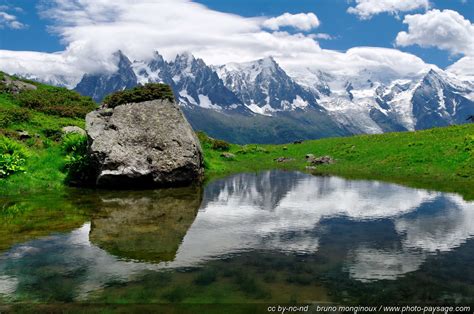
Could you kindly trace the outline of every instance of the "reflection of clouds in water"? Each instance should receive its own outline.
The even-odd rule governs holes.
[[[424,215],[421,213],[413,217],[406,217],[395,220],[395,226],[398,233],[404,235],[403,246],[414,248],[419,248],[429,252],[443,251],[441,252],[449,251],[463,244],[466,240],[474,235],[474,203],[466,203],[460,196],[452,195],[442,197],[430,205],[438,210]]]
[[[388,184],[371,181],[349,181],[335,177],[317,177],[296,173],[285,173],[285,178],[293,184],[282,183],[280,177],[271,175],[273,171],[262,174],[254,175],[245,174],[245,182],[240,175],[228,178],[223,182],[214,183],[221,189],[209,188],[212,193],[206,193],[202,208],[179,249],[176,261],[191,263],[201,261],[242,250],[263,249],[311,253],[318,249],[318,240],[310,231],[316,228],[321,219],[341,216],[360,221],[396,217],[415,210],[421,204],[436,197],[437,193],[412,189],[392,184]],[[280,184],[291,187],[280,192],[279,200],[271,208],[265,207],[269,199],[275,199],[275,191]],[[296,232],[298,236],[290,237],[280,236],[290,232]]]
[[[86,224],[82,227],[72,232],[67,238],[66,242],[70,244],[68,252],[68,260],[77,261],[70,266],[78,268],[86,266],[87,270],[83,276],[77,292],[78,299],[82,299],[86,297],[89,292],[96,291],[103,287],[107,282],[114,281],[127,281],[131,279],[136,275],[147,269],[158,269],[155,265],[149,265],[145,263],[137,263],[129,261],[123,261],[92,244],[89,240],[90,224]]]
[[[18,280],[16,278],[9,276],[4,276],[0,275],[0,296],[5,295],[9,296],[13,294],[16,290],[18,284]]]
[[[364,281],[390,279],[394,279],[403,274],[417,270],[425,260],[425,256],[423,253],[411,251],[403,251],[395,250],[391,251],[387,250],[380,250],[362,247],[360,247],[351,252],[348,258],[350,260],[348,268],[351,277],[358,280]]]
[[[458,247],[474,235],[474,202],[467,203],[460,196],[449,194],[440,194],[437,198],[421,204],[416,212],[394,219],[395,228],[401,239],[402,248],[395,252],[389,253],[375,249],[355,248],[351,255],[356,257],[348,261],[351,276],[356,279],[366,280],[395,279],[409,272],[417,270],[429,253],[444,252],[450,251]],[[400,265],[398,268],[393,265]]]

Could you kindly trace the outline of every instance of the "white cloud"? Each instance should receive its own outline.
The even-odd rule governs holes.
[[[47,81],[54,79],[56,75],[64,76],[64,79],[69,82],[74,86],[78,81],[84,72],[78,68],[82,67],[77,63],[75,58],[69,58],[65,54],[59,53],[47,53],[24,51],[14,51],[0,50],[0,70],[13,74],[31,74]]]
[[[326,33],[318,33],[316,34],[312,34],[308,36],[315,39],[330,40],[334,39],[334,37]]]
[[[403,46],[418,45],[422,47],[436,47],[440,49],[448,51],[454,54],[465,54],[472,55],[474,51],[474,25],[457,12],[452,10],[431,10],[424,14],[407,15],[403,22],[408,25],[408,32],[403,31],[398,34],[396,38],[396,45]]]
[[[18,20],[17,16],[7,13],[6,10],[10,8],[5,6],[1,6],[0,9],[0,29],[4,28],[17,29],[22,29],[27,27],[27,25],[20,22]]]
[[[308,68],[321,70],[332,74],[339,75],[353,76],[364,70],[379,73],[383,73],[387,80],[398,78],[409,78],[418,76],[432,66],[426,63],[417,56],[394,49],[374,47],[355,47],[348,50],[344,53],[330,50],[323,50],[316,54],[308,54],[302,53],[294,58],[277,59],[290,74],[297,77],[305,74]]]
[[[452,65],[447,68],[448,72],[450,72],[459,76],[474,79],[474,57],[472,56],[467,56],[462,58],[456,62]]]
[[[51,29],[59,35],[66,47],[64,51],[53,54],[34,52],[19,52],[0,50],[0,69],[13,73],[28,73],[43,77],[57,74],[75,82],[86,72],[110,70],[114,68],[112,53],[120,49],[133,60],[141,60],[151,58],[156,49],[169,61],[178,53],[189,51],[209,64],[222,64],[230,62],[245,62],[272,55],[285,69],[294,71],[309,67],[324,71],[353,75],[363,69],[389,69],[401,76],[416,73],[428,67],[421,59],[413,55],[394,49],[373,48],[367,47],[354,48],[344,52],[321,49],[317,41],[319,36],[314,34],[290,33],[282,31],[270,31],[261,25],[267,20],[261,17],[249,18],[211,10],[204,6],[187,0],[162,0],[158,1],[140,0],[51,0],[43,3],[42,14],[52,21]]]
[[[283,27],[291,27],[303,31],[309,31],[313,29],[318,28],[320,24],[318,17],[313,13],[303,13],[295,14],[285,13],[282,15],[265,20],[262,25],[266,28],[272,30],[276,31]]]
[[[412,11],[418,9],[428,9],[430,5],[428,0],[355,0],[357,6],[351,7],[346,12],[357,15],[361,19],[369,19],[378,14],[383,13],[388,13],[394,15],[398,15],[398,13],[403,12]]]

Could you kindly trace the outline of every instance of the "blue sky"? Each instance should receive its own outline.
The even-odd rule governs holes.
[[[406,29],[406,25],[402,23],[403,14],[421,13],[422,9],[402,14],[397,18],[389,14],[385,13],[374,16],[369,20],[361,20],[356,15],[347,13],[348,7],[354,4],[347,0],[226,0],[196,0],[212,9],[248,17],[263,16],[278,16],[284,13],[314,12],[321,21],[321,26],[314,32],[332,35],[332,40],[320,40],[321,48],[343,51],[356,46],[394,47],[394,40],[398,32]],[[46,17],[40,18],[38,12],[38,2],[29,0],[0,0],[0,6],[8,6],[14,8],[21,8],[21,11],[13,9],[9,11],[16,16],[20,22],[27,25],[24,29],[13,29],[6,27],[0,30],[0,49],[11,50],[28,50],[46,52],[62,51],[66,47],[61,42],[59,36],[47,30],[51,23]],[[406,47],[398,47],[398,49],[415,54],[427,62],[436,64],[443,68],[459,59],[462,55],[453,55],[448,52],[434,48],[421,48],[415,45]],[[470,21],[474,21],[474,1],[448,0],[431,0],[432,8],[456,10]]]

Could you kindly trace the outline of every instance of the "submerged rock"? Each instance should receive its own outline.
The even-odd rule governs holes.
[[[101,187],[128,188],[175,186],[186,185],[201,179],[203,171],[203,162],[202,151],[196,135],[176,104],[167,100],[154,100],[138,103],[124,104],[111,109],[100,109],[89,113],[86,117],[86,129],[89,139],[89,151],[90,163],[94,174],[93,183]]]

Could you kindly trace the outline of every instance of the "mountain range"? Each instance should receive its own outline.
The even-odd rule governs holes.
[[[151,82],[162,82],[170,85],[187,118],[196,130],[203,130],[211,136],[239,143],[282,143],[297,140],[358,134],[416,130],[448,125],[466,123],[468,115],[474,115],[474,80],[457,77],[451,73],[435,68],[407,77],[399,78],[390,68],[376,71],[365,69],[355,75],[347,76],[308,69],[296,72],[286,72],[272,56],[246,63],[231,63],[213,67],[189,53],[178,54],[173,61],[166,61],[158,52],[148,61],[132,61],[119,50],[114,55],[116,70],[112,72],[85,74],[74,89],[84,95],[90,96],[99,103],[108,93]]]

